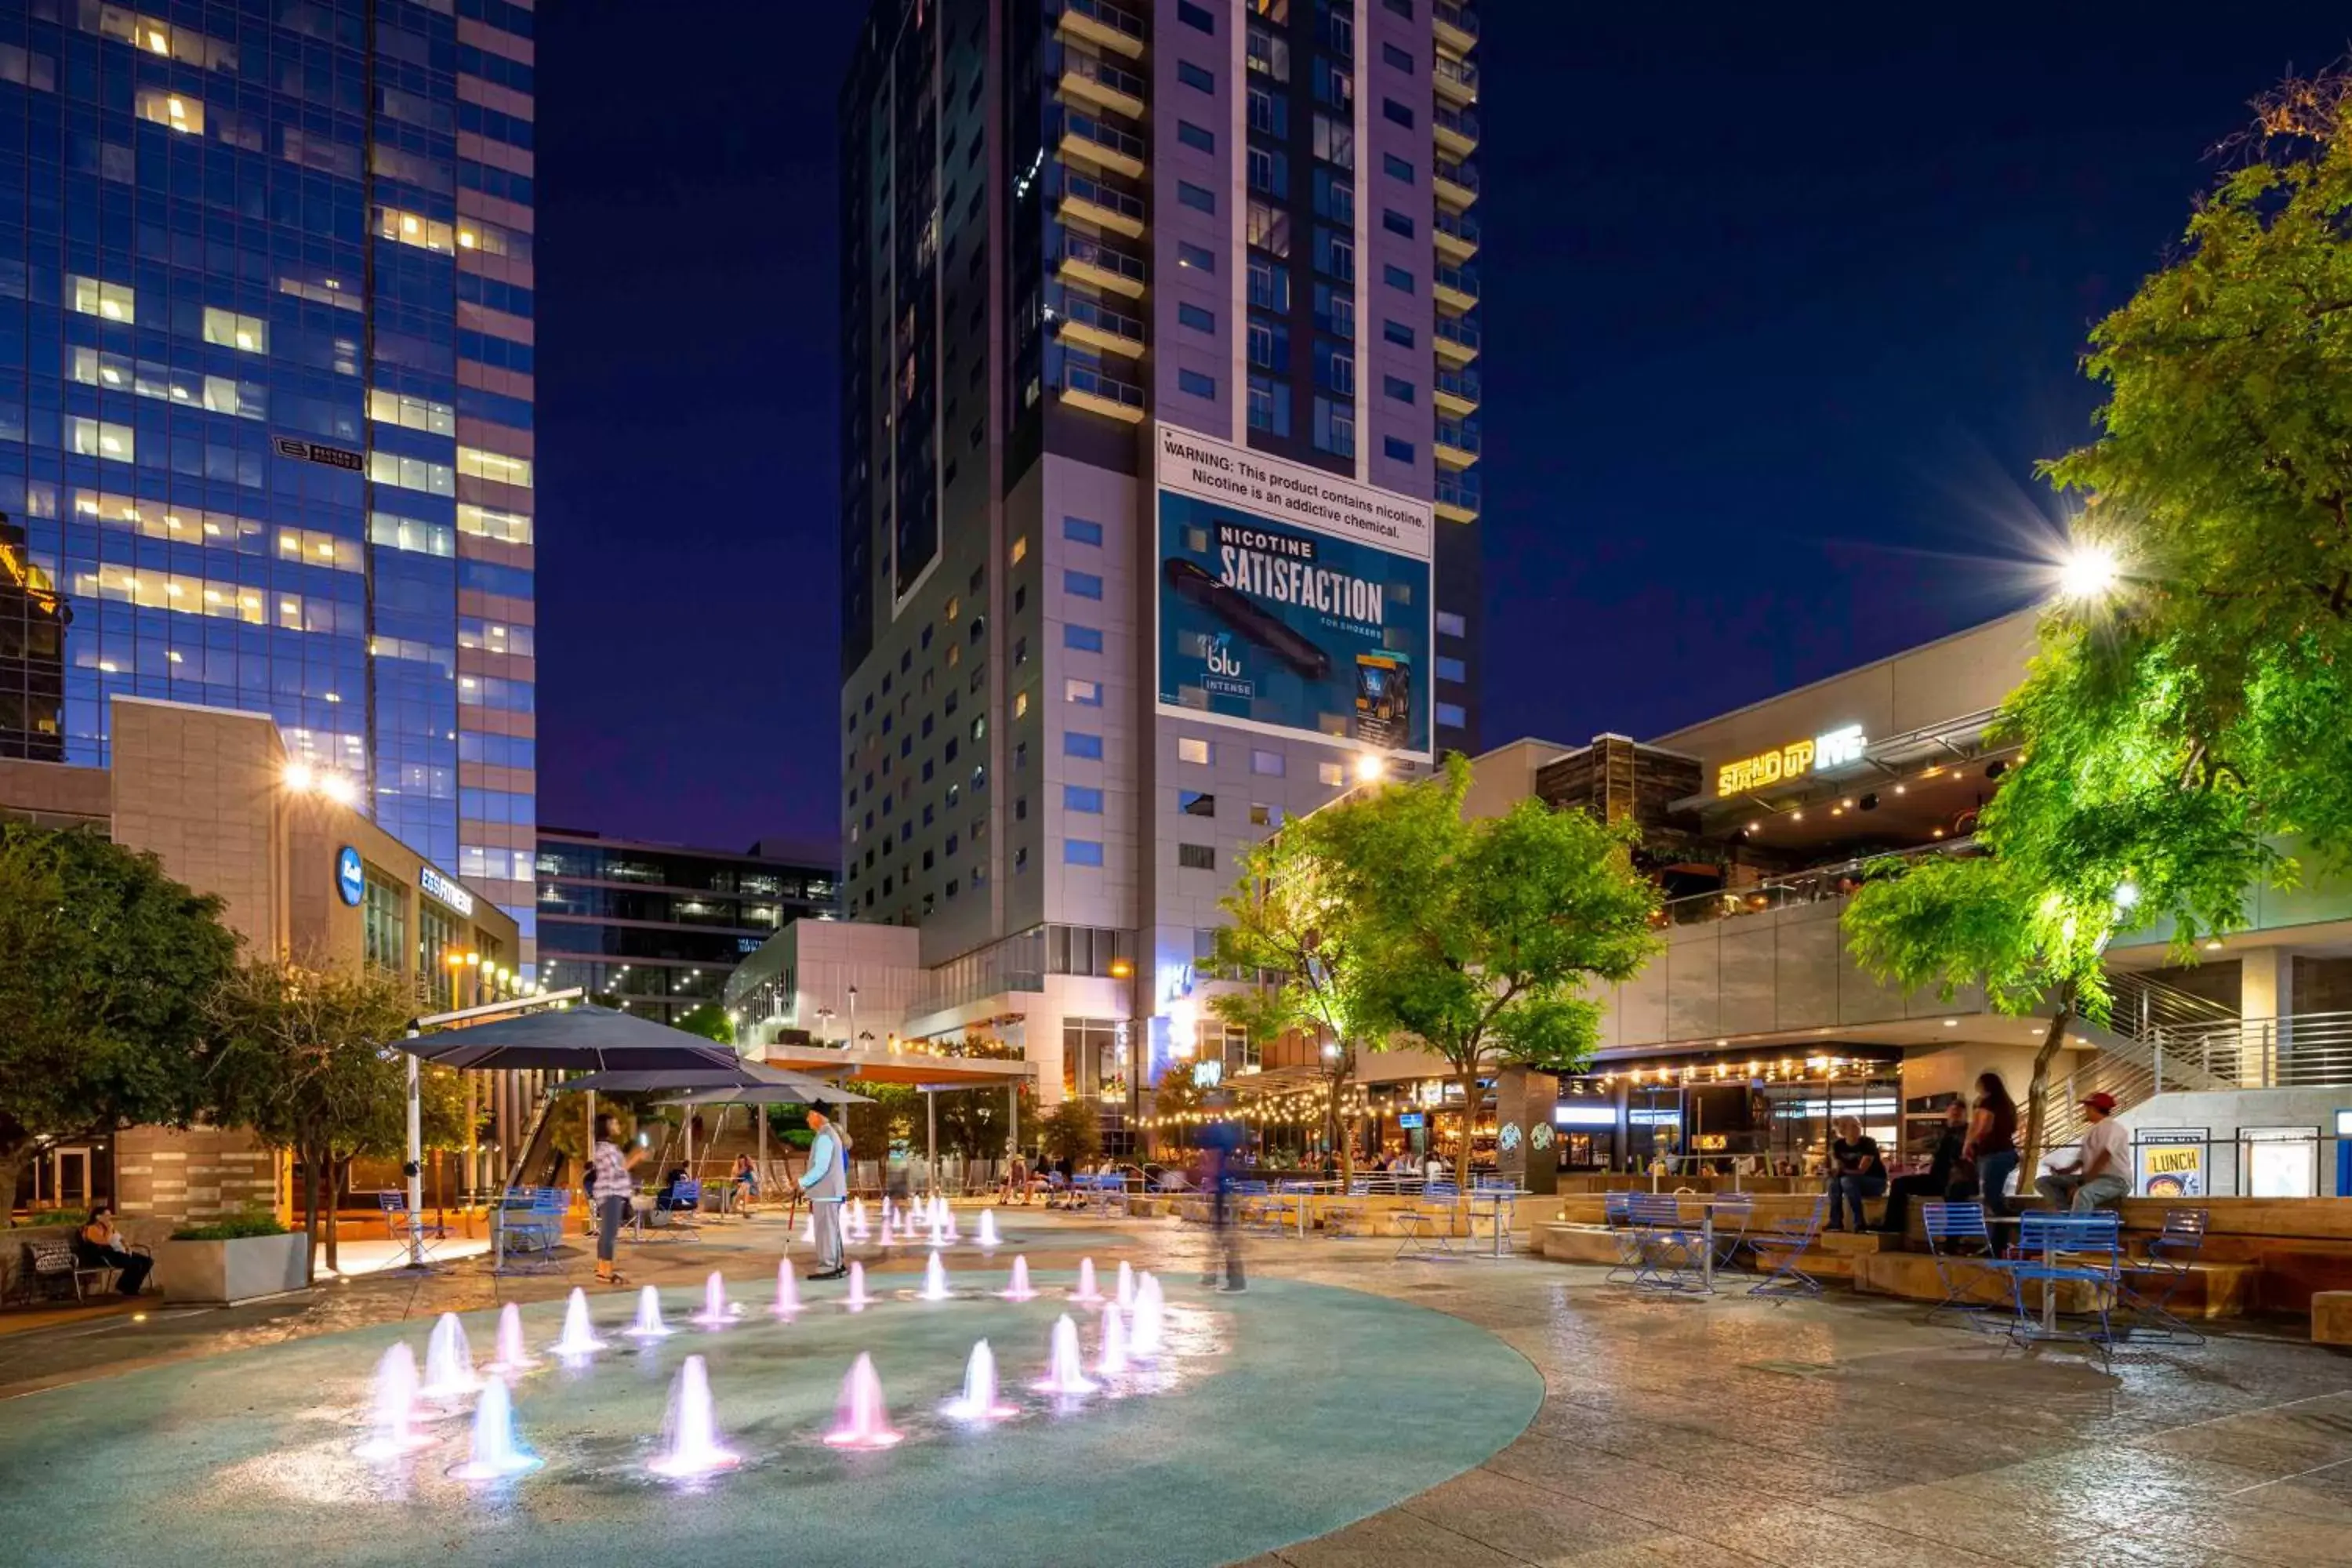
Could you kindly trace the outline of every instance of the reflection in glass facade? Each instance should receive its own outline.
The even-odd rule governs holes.
[[[19,0],[0,5],[0,510],[23,534],[16,563],[60,595],[60,752],[68,763],[106,761],[108,698],[118,693],[272,712],[297,755],[369,782],[377,820],[413,847],[488,892],[532,933],[535,764],[533,712],[532,8],[505,0],[238,0],[131,5],[87,0]]]
[[[763,844],[738,853],[612,839],[580,830],[549,828],[538,839],[541,977],[551,987],[583,986],[593,994],[616,998],[635,1014],[667,1023],[719,997],[736,964],[792,921],[835,916],[838,883],[834,868],[809,857],[771,853]]]

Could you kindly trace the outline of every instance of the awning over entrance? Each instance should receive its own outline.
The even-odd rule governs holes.
[[[769,1067],[833,1080],[857,1079],[870,1082],[905,1084],[937,1089],[1014,1087],[1035,1079],[1035,1067],[1027,1061],[949,1056],[907,1050],[893,1051],[780,1044],[768,1047],[761,1060]]]

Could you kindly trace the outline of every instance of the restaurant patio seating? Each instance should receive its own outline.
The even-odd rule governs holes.
[[[1733,1192],[1714,1198],[1712,1213],[1715,1236],[1715,1265],[1717,1269],[1738,1267],[1739,1252],[1748,1245],[1748,1232],[1754,1219],[1755,1203],[1753,1194]]]
[[[563,1218],[570,1206],[570,1191],[562,1188],[518,1187],[504,1194],[492,1219],[503,1236],[504,1258],[517,1260],[510,1268],[554,1268],[553,1253],[561,1239]],[[526,1267],[518,1260],[531,1251],[540,1255],[537,1264]]]
[[[1964,1314],[1969,1327],[1982,1327],[1989,1303],[1970,1299],[1970,1291],[1982,1280],[1984,1269],[2004,1268],[1988,1226],[1984,1206],[1979,1202],[1925,1201],[1920,1207],[1928,1247],[1944,1297],[1927,1313],[1925,1321],[1931,1322],[1947,1311]]]
[[[1630,1225],[1636,1237],[1635,1261],[1631,1283],[1638,1289],[1674,1292],[1694,1292],[1705,1290],[1705,1237],[1699,1229],[1686,1226],[1681,1218],[1679,1199],[1671,1194],[1634,1194],[1630,1208]]]
[[[2036,1210],[2020,1216],[2020,1238],[2008,1268],[2015,1316],[2007,1327],[2013,1341],[2073,1339],[2096,1345],[2104,1360],[2111,1360],[2114,1334],[2110,1312],[2118,1294],[2122,1253],[2120,1215],[2109,1210],[2077,1214]],[[2097,1329],[2063,1327],[2048,1295],[2068,1282],[2088,1286],[2090,1311],[2073,1315],[2097,1319]],[[2029,1309],[2025,1287],[2029,1281],[2041,1283],[2045,1301]]]
[[[2203,1344],[2206,1336],[2173,1313],[2170,1306],[2200,1257],[2210,1220],[2209,1211],[2200,1207],[2167,1210],[2160,1233],[2147,1244],[2145,1261],[2126,1262],[2117,1274],[2121,1303],[2131,1316],[2126,1337],[2140,1340]]]

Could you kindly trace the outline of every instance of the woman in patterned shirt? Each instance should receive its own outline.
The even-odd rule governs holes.
[[[596,1279],[600,1284],[622,1284],[624,1278],[614,1268],[614,1258],[618,1232],[626,1216],[635,1184],[629,1172],[645,1152],[633,1148],[625,1154],[617,1143],[617,1123],[611,1114],[600,1114],[595,1121],[595,1139],[591,1158],[591,1194],[598,1209]]]

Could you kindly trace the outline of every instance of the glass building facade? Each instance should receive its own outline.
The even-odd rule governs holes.
[[[108,700],[119,693],[271,712],[297,756],[357,782],[384,828],[488,893],[522,923],[527,958],[534,917],[532,8],[510,0],[152,0],[144,6],[78,0],[14,0],[0,6],[0,499],[22,572],[57,597],[57,750],[68,763],[106,763]],[[0,694],[0,750],[17,742]]]
[[[736,964],[793,920],[834,918],[837,900],[836,872],[811,857],[773,854],[759,844],[742,854],[609,838],[592,832],[550,827],[538,839],[540,976],[551,987],[584,986],[592,994],[614,998],[634,1013],[669,1024],[698,1006],[719,1001]]]

